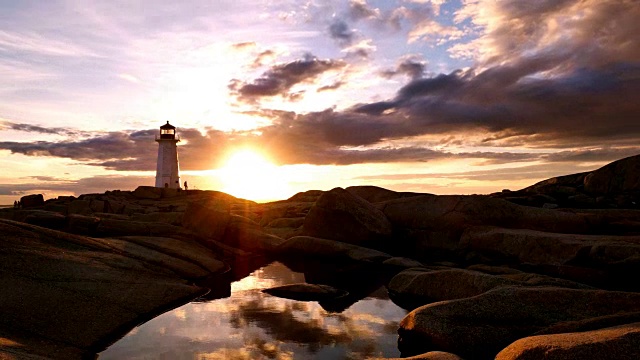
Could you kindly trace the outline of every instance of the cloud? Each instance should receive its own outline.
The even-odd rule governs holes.
[[[446,26],[432,19],[426,19],[421,21],[409,32],[408,37],[409,43],[420,41],[424,41],[433,42],[439,45],[462,38],[465,34],[465,31],[455,26]]]
[[[130,74],[122,73],[123,74],[118,74],[117,76],[122,79],[132,83],[138,84],[142,81],[140,79]]]
[[[354,20],[369,19],[373,18],[374,19],[380,18],[381,14],[379,9],[373,9],[369,7],[365,0],[350,0],[349,3],[349,8],[348,13],[350,18]]]
[[[275,56],[275,52],[272,50],[264,50],[257,55],[253,62],[252,67],[257,68],[264,65],[266,61],[268,61],[273,60]]]
[[[296,84],[314,82],[318,76],[326,72],[339,69],[345,66],[344,61],[327,59],[323,60],[309,54],[302,59],[282,64],[275,65],[272,67],[259,78],[249,83],[243,83],[238,81],[234,82],[229,87],[243,99],[248,100],[279,95],[282,96],[287,96],[290,89]]]
[[[182,166],[192,170],[213,168],[226,149],[249,144],[268,150],[280,163],[344,164],[391,161],[426,161],[454,156],[494,161],[531,161],[562,162],[595,161],[635,151],[640,133],[640,101],[636,98],[640,90],[640,23],[640,6],[636,2],[577,0],[541,1],[524,5],[515,0],[495,1],[467,2],[456,18],[461,24],[470,23],[478,38],[458,47],[478,57],[476,66],[436,75],[425,75],[425,65],[421,58],[413,56],[401,58],[395,68],[384,72],[386,76],[406,75],[411,79],[393,95],[345,108],[332,107],[324,110],[302,113],[258,109],[252,114],[269,120],[272,124],[247,132],[225,133],[209,131],[203,135],[194,129],[181,129],[185,143],[180,148]],[[158,130],[145,130],[140,132],[110,132],[79,140],[68,139],[60,142],[0,142],[0,148],[22,154],[64,157],[115,170],[154,170],[156,149],[149,139]],[[321,59],[310,55],[298,60],[273,65],[253,81],[234,80],[229,87],[241,101],[252,103],[266,97],[280,96],[294,101],[309,92],[337,89],[348,81],[344,78],[330,79],[325,74],[347,67],[343,60]],[[422,4],[405,3],[406,7],[382,10],[371,7],[364,1],[350,1],[348,13],[338,14],[334,23],[363,22],[383,24],[386,28],[412,25],[414,30],[432,20],[434,2]],[[513,159],[497,159],[486,152],[458,151],[453,155],[453,148],[466,146],[495,147],[525,147],[524,154],[541,147],[547,155],[512,155]],[[3,123],[3,127],[46,134],[65,134],[62,129],[15,123]],[[348,41],[353,34],[343,25],[334,28],[333,35]],[[445,150],[419,140],[425,138],[442,139]],[[263,58],[274,56],[270,49],[258,54],[254,64],[263,64]],[[411,145],[389,145],[410,141]],[[344,52],[359,44],[352,43]],[[300,85],[313,85],[313,90]]]
[[[109,132],[86,139],[79,140],[20,142],[0,142],[0,149],[8,150],[14,153],[30,156],[48,156],[72,159],[87,165],[100,166],[110,170],[129,171],[152,171],[156,169],[157,151],[157,145],[153,142],[159,130],[152,129],[126,132]],[[233,144],[242,145],[242,139],[236,139],[234,134],[225,134],[219,131],[211,130],[204,135],[195,129],[177,129],[185,145],[179,147],[181,168],[191,170],[202,170],[214,168],[218,165],[223,155]]]
[[[5,121],[0,124],[4,129],[9,129],[18,131],[31,132],[46,134],[66,134],[69,130],[62,128],[48,128],[36,125],[20,123],[16,123],[8,121]]]
[[[626,138],[637,138],[640,134],[640,124],[637,120],[640,106],[634,95],[640,90],[640,63],[615,63],[596,69],[582,69],[555,77],[534,76],[545,67],[546,61],[538,59],[527,59],[512,66],[495,66],[479,73],[461,70],[428,78],[415,79],[400,89],[394,99],[360,105],[346,112],[332,114],[327,122],[340,124],[344,118],[352,118],[358,114],[369,115],[357,121],[364,126],[379,129],[378,135],[370,137],[367,141],[371,144],[386,138],[432,134],[448,134],[478,131],[498,136],[494,139],[486,138],[487,142],[500,142],[500,135],[519,136],[520,145],[526,145],[528,139],[532,144],[537,140],[549,146],[561,146],[578,141],[584,145],[602,145],[601,141],[616,141]]]
[[[401,58],[398,63],[396,69],[384,71],[381,73],[383,77],[390,78],[399,75],[406,75],[412,79],[416,79],[421,78],[424,74],[426,66],[426,61],[423,60],[421,56],[413,55],[406,55]]]
[[[367,59],[370,57],[371,53],[375,52],[378,48],[373,44],[373,40],[369,39],[363,39],[342,49],[342,52],[346,53],[346,58]]]
[[[45,127],[37,125],[22,123],[18,123],[10,121],[0,121],[0,129],[7,129],[24,132],[45,134],[54,135],[82,136],[89,136],[91,133],[73,129],[57,127]]]
[[[337,81],[329,85],[325,85],[318,88],[317,90],[318,92],[334,90],[338,89],[345,84],[341,81]]]
[[[256,42],[250,41],[246,41],[248,42],[243,42],[235,43],[231,45],[233,49],[240,50],[251,49],[256,47]]]
[[[472,22],[478,37],[467,44],[466,49],[476,52],[479,61],[486,66],[514,62],[533,55],[542,56],[546,54],[561,53],[567,54],[567,59],[559,64],[561,70],[604,65],[610,63],[636,61],[640,61],[640,48],[637,35],[640,31],[640,23],[636,20],[640,14],[640,5],[633,1],[603,0],[549,0],[530,2],[524,5],[516,0],[495,1],[489,0],[480,0],[467,3],[456,15],[458,23],[468,20]]]
[[[349,27],[349,25],[343,20],[339,19],[335,19],[329,26],[328,31],[331,38],[337,41],[340,46],[345,47],[352,44],[356,35],[355,31]]]
[[[37,54],[60,57],[98,57],[98,54],[86,47],[67,40],[58,39],[38,33],[30,32],[17,32],[0,30],[0,48],[10,53],[21,54]]]

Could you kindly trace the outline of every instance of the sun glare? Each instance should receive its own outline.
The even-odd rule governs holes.
[[[232,154],[227,160],[225,164],[219,171],[220,179],[223,185],[222,191],[237,197],[257,201],[264,201],[284,199],[290,195],[289,185],[279,168],[269,161],[259,153],[253,150],[242,150]]]

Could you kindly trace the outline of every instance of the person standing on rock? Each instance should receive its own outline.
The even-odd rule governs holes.
[[[187,191],[188,189],[188,185],[186,180],[184,183],[184,190]]]

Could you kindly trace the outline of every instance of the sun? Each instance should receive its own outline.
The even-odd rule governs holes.
[[[257,201],[265,201],[285,199],[290,193],[289,184],[278,167],[273,164],[257,151],[250,149],[243,149],[232,154],[226,161],[224,165],[218,172],[221,181],[223,186],[221,191],[240,198]]]

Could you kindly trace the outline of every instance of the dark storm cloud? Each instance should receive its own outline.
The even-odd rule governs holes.
[[[248,99],[278,95],[287,96],[289,91],[294,85],[305,82],[313,82],[317,76],[328,71],[337,69],[345,66],[344,62],[337,60],[326,59],[326,60],[319,59],[311,55],[307,55],[302,59],[283,64],[276,65],[266,72],[259,78],[249,83],[243,83],[236,81],[230,85],[230,88],[236,92],[241,98]]]
[[[355,37],[355,33],[344,20],[339,19],[335,19],[329,26],[328,30],[330,37],[338,42],[342,46],[346,46],[351,45]]]
[[[638,95],[640,88],[640,63],[617,63],[595,69],[582,69],[554,78],[537,77],[538,68],[533,67],[530,71],[508,67],[494,67],[477,74],[470,71],[458,71],[429,78],[416,79],[401,88],[394,99],[366,104],[361,104],[347,111],[307,114],[314,125],[321,128],[325,123],[340,129],[348,123],[356,139],[347,141],[342,135],[326,133],[329,137],[327,141],[342,145],[370,145],[387,138],[480,131],[488,134],[486,142],[500,141],[501,135],[516,136],[523,142],[539,136],[560,145],[579,140],[585,144],[598,145],[598,141],[625,138],[637,138],[640,134],[640,122],[636,120],[640,110]],[[360,127],[368,136],[365,140],[355,127]]]

